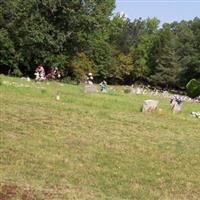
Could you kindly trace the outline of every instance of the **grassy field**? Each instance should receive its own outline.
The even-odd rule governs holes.
[[[46,83],[35,83],[20,79],[1,76],[0,81],[0,106],[1,110],[0,121],[1,140],[0,147],[1,152],[0,175],[1,188],[0,195],[0,200],[41,200],[45,199],[56,200],[74,199],[82,200],[99,199],[118,200],[133,199],[150,200],[158,199],[169,200],[200,199],[200,120],[189,116],[190,111],[200,111],[200,104],[184,102],[182,114],[172,114],[170,108],[168,99],[138,95],[124,94],[119,86],[113,91],[106,94],[101,93],[90,95],[84,94],[83,86],[77,86],[52,82]],[[144,100],[149,98],[158,99],[163,111],[154,113],[141,113],[140,108]],[[55,96],[59,91],[61,100],[56,102]]]

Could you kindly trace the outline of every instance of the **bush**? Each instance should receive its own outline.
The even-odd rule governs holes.
[[[195,79],[191,79],[186,86],[187,95],[192,98],[194,98],[200,95],[200,82]]]
[[[22,77],[23,74],[22,73],[18,68],[15,68],[12,73],[12,75],[13,75],[17,77]]]
[[[128,87],[127,86],[124,90],[124,93],[128,93],[127,94],[132,92],[132,88]]]
[[[94,71],[92,67],[93,65],[92,61],[90,61],[88,57],[83,53],[78,53],[72,60],[70,64],[71,64],[71,70],[73,73],[73,78],[79,82],[80,82],[84,81],[85,77],[85,75],[89,73],[90,72],[94,73]]]
[[[60,81],[67,84],[75,84],[76,81],[71,78],[72,77],[67,76],[65,77]]]

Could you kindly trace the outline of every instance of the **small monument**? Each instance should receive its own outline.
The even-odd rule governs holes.
[[[194,111],[190,113],[190,115],[199,119],[200,119],[200,112],[194,112]]]
[[[84,92],[88,94],[91,94],[99,92],[98,91],[98,89],[96,85],[85,85],[85,87]]]
[[[101,92],[104,93],[108,92],[107,91],[107,84],[105,80],[101,83],[100,84],[101,88]]]
[[[60,93],[58,91],[56,94],[56,100],[59,101],[60,99]]]
[[[95,85],[93,85],[93,77],[92,73],[88,73],[88,75],[86,75],[87,79],[85,83],[87,83],[85,85],[84,92],[88,94],[91,94],[99,92],[98,91],[98,87]]]
[[[164,98],[165,97],[168,97],[169,95],[168,91],[166,90],[164,90],[162,94]]]
[[[171,98],[170,102],[172,111],[174,112],[172,113],[180,113],[182,110],[182,100],[180,96],[176,95],[175,95]]]
[[[86,80],[87,79],[85,83],[89,85],[93,85],[93,77],[92,73],[88,73],[86,76]]]
[[[156,100],[145,100],[142,108],[142,112],[153,112],[157,110],[159,102]]]

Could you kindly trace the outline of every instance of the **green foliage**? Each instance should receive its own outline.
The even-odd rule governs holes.
[[[88,47],[85,51],[86,54],[91,61],[93,61],[95,68],[96,75],[101,77],[103,78],[107,78],[109,75],[109,67],[111,66],[112,62],[112,49],[108,42],[106,40],[108,39],[106,33],[94,33],[90,35],[88,39]]]
[[[150,58],[152,51],[153,46],[155,42],[158,38],[158,35],[156,34],[152,34],[148,33],[150,34],[145,34],[141,36],[138,45],[129,49],[132,53],[134,62],[133,73],[132,71],[133,80],[149,80],[150,66]]]
[[[131,75],[131,73],[133,70],[133,60],[131,54],[126,55],[122,53],[119,53],[115,58],[114,57],[115,61],[109,69],[109,79],[111,79],[113,83],[117,82],[118,83],[123,83],[124,80]]]
[[[93,64],[84,53],[77,53],[79,54],[75,55],[70,63],[71,67],[72,74],[75,79],[75,80],[79,81],[83,81],[85,79],[85,75],[89,73],[90,72],[94,72],[93,67],[92,69],[93,65]]]
[[[22,72],[19,70],[21,69],[15,68],[12,73],[12,75],[17,76],[15,77],[19,77],[23,76]]]
[[[64,83],[73,84],[75,83],[70,76],[65,76],[61,81]]]
[[[0,28],[0,66],[7,66],[13,68],[17,65],[16,61],[14,44],[9,35],[8,31],[6,29],[2,28],[1,30]]]
[[[159,36],[156,41],[155,39],[154,45],[152,49],[154,54],[152,55],[151,60],[152,64],[151,71],[150,80],[153,84],[160,85],[164,87],[178,87],[179,83],[179,78],[181,70],[181,65],[179,61],[179,56],[177,53],[176,39],[168,27],[164,28],[159,32]]]
[[[72,1],[50,0],[1,0],[0,13],[0,70],[9,69],[14,75],[21,75],[19,71],[25,75],[33,76],[36,65],[43,64],[46,69],[57,66],[62,73],[63,77],[67,76],[77,80],[83,78],[83,74],[89,70],[94,70],[97,80],[107,79],[112,82],[126,84],[136,81],[147,82],[156,85],[180,88],[184,88],[187,82],[193,78],[199,79],[200,75],[200,18],[196,17],[194,20],[188,21],[174,22],[170,24],[165,24],[160,28],[158,18],[138,19],[132,20],[118,14],[112,16],[112,12],[115,6],[115,0],[76,0]]]
[[[20,68],[22,72],[33,73],[36,65],[40,63],[47,67],[57,66],[64,71],[66,76],[70,75],[70,62],[73,57],[77,55],[77,52],[88,52],[91,35],[95,32],[101,35],[101,33],[106,32],[108,25],[110,15],[114,6],[114,0],[106,0],[100,1],[96,0],[86,1],[84,4],[79,1],[46,1],[34,1],[30,0],[26,1],[21,0],[9,1],[3,1],[2,8],[1,19],[0,23],[2,24],[3,28],[0,33],[1,55],[0,65],[8,65]],[[105,37],[101,38],[102,44],[106,44]],[[99,62],[93,59],[93,62],[97,63]],[[104,66],[105,68],[105,63],[99,63]]]
[[[188,95],[189,96],[193,98],[199,96],[200,96],[200,81],[195,80],[197,79],[194,79],[190,80],[186,86],[186,90]]]

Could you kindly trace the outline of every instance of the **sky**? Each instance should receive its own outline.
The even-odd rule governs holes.
[[[189,20],[193,19],[196,17],[200,17],[200,0],[116,0],[116,8],[114,11],[114,13],[118,12],[122,12],[126,14],[128,18],[132,20],[136,18],[140,18],[140,17],[144,19],[150,17],[150,18],[154,17],[158,18],[161,22],[161,24],[165,23],[169,23],[174,21]]]

